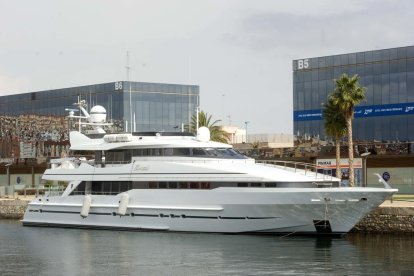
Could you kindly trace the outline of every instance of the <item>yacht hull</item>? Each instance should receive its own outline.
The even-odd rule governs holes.
[[[85,202],[85,196],[66,196],[37,198],[29,204],[22,222],[26,226],[44,226],[101,229],[120,229],[124,230],[225,233],[303,234],[316,234],[320,235],[341,234],[349,232],[358,221],[378,206],[397,190],[392,189],[374,188],[223,188],[208,190],[183,190],[139,189],[112,196],[106,195],[87,195],[91,200]],[[85,206],[86,202],[91,205]]]

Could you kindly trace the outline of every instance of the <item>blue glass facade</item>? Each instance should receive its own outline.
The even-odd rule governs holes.
[[[192,115],[196,113],[196,106],[199,105],[199,87],[192,85],[160,84],[156,83],[131,82],[113,82],[111,83],[99,84],[60,89],[3,96],[0,97],[0,116],[16,116],[29,114],[42,115],[64,116],[67,115],[65,108],[71,108],[73,103],[77,102],[79,97],[84,100],[89,104],[88,108],[97,105],[101,105],[105,107],[107,111],[107,116],[109,120],[113,120],[122,121],[122,127],[130,130],[132,117],[132,127],[134,131],[172,131],[177,128],[181,129],[181,125],[189,123]]]
[[[338,78],[344,73],[351,75],[358,74],[360,78],[360,84],[367,88],[366,101],[360,104],[356,109],[353,130],[354,139],[362,141],[414,141],[414,82],[414,46],[403,47],[346,54],[331,56],[293,60],[293,66],[294,134],[300,136],[318,136],[325,139],[325,134],[322,117],[322,104],[326,102],[328,96],[334,89],[334,79]]]

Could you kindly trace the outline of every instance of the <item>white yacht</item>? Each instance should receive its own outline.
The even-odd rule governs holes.
[[[361,219],[397,191],[387,186],[383,188],[351,187],[340,187],[340,180],[322,171],[316,171],[307,166],[293,166],[259,163],[233,150],[231,145],[210,141],[208,129],[201,127],[196,136],[188,133],[172,132],[107,134],[99,130],[97,134],[87,136],[77,131],[70,132],[71,151],[94,152],[94,159],[90,160],[75,157],[52,160],[51,168],[46,170],[43,176],[43,180],[64,181],[68,184],[62,195],[39,197],[30,202],[22,221],[24,226],[43,226],[156,231],[174,231],[228,233],[320,234],[345,234]]]

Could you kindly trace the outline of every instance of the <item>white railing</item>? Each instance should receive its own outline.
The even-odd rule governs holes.
[[[315,177],[315,179],[321,179],[332,180],[333,176],[332,173],[332,169],[327,167],[317,166],[315,164],[300,162],[291,161],[277,160],[256,160],[257,163],[259,163],[272,166],[276,166],[283,169],[292,171],[296,173],[301,173],[308,176]]]

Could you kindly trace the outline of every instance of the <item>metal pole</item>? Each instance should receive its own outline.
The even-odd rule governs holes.
[[[364,163],[363,161],[364,173],[364,187],[367,187],[367,157],[364,157],[363,159]]]
[[[196,109],[196,133],[198,132],[199,124],[199,106],[197,106]]]
[[[366,153],[362,153],[361,156],[363,159],[363,182],[364,182],[363,184],[366,188],[367,186],[367,159],[368,155],[372,154],[369,152],[364,152]]]
[[[249,122],[250,121],[245,121],[245,125],[246,135],[245,141],[247,144],[248,140],[247,135],[248,135],[247,126]]]
[[[130,122],[130,131],[131,133],[133,132],[133,128],[132,111],[132,93],[130,77],[130,72],[129,55],[129,51],[127,51],[127,63],[126,67],[127,73],[127,80],[129,83],[129,104]]]
[[[10,174],[9,167],[10,169],[10,164],[8,164],[6,165],[7,169],[7,183],[10,188]]]
[[[10,165],[12,164],[7,164],[5,165],[7,169],[7,181],[8,189],[9,189],[8,193],[9,195],[11,190],[10,181]]]
[[[34,166],[31,167],[32,171],[31,169],[32,177],[32,188],[36,187],[35,186],[35,177],[34,170]]]

